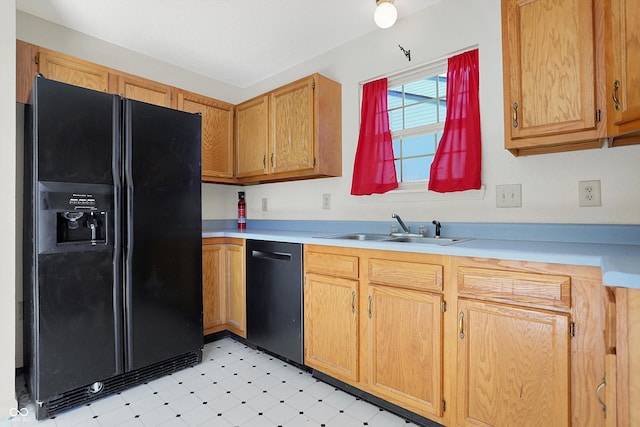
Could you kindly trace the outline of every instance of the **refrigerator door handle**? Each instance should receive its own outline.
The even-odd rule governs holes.
[[[106,233],[107,239],[109,238],[109,232],[113,232],[113,297],[116,359],[115,364],[117,374],[124,373],[124,327],[122,317],[123,312],[122,299],[123,288],[122,273],[122,219],[121,215],[122,203],[122,173],[121,169],[122,155],[122,138],[121,131],[122,117],[121,98],[114,95],[113,102],[113,117],[112,121],[113,129],[112,152],[112,169],[114,190],[113,197],[113,202],[114,208],[112,217],[107,223],[107,227],[110,221],[112,221],[112,231],[107,228]]]
[[[132,353],[133,338],[131,335],[130,327],[133,323],[132,315],[133,316],[131,304],[132,292],[131,286],[132,282],[132,263],[134,243],[133,234],[134,228],[133,223],[134,219],[133,210],[134,196],[133,192],[134,188],[132,165],[132,131],[131,108],[129,102],[125,99],[123,103],[123,135],[122,139],[124,191],[125,193],[122,220],[124,222],[123,227],[127,230],[122,234],[126,236],[126,247],[124,247],[124,303],[124,317],[126,324],[125,330],[129,331],[125,338],[125,345],[127,358],[125,366],[125,370],[129,370],[133,363],[132,358]]]

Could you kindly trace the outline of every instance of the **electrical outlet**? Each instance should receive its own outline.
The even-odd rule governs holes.
[[[522,205],[521,184],[512,184],[508,185],[496,185],[496,207],[500,208],[513,207],[521,207]]]
[[[268,199],[266,198],[262,198],[262,212],[267,212],[268,210]]]
[[[579,181],[579,207],[596,207],[601,206],[601,184],[600,180],[594,180],[590,181]]]
[[[331,194],[329,193],[324,193],[322,199],[322,208],[325,209],[330,209],[331,207]]]

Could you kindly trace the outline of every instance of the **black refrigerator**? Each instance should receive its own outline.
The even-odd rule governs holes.
[[[201,116],[131,100],[50,80],[38,75],[34,80],[25,125],[24,225],[23,246],[25,313],[25,376],[40,419],[165,374],[199,363],[202,357],[201,204]]]

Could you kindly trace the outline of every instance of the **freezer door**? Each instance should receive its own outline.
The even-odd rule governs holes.
[[[120,280],[122,272],[114,223],[118,172],[113,166],[119,155],[120,139],[121,102],[119,97],[57,82],[37,76],[33,85],[25,145],[24,230],[25,360],[25,371],[32,392],[37,400],[44,400],[68,391],[121,373],[123,369]]]
[[[125,286],[126,358],[128,370],[135,369],[179,355],[200,350],[203,344],[202,321],[201,236],[201,116],[125,99],[124,109],[125,205],[125,219],[122,227],[126,227],[125,258]]]
[[[32,92],[34,136],[37,181],[102,184],[114,185],[113,170],[113,141],[119,131],[120,99],[114,95],[95,91],[51,80],[38,76],[35,80]]]
[[[35,336],[35,351],[37,356],[35,363],[36,384],[32,391],[36,400],[45,400],[61,393],[119,374],[116,336],[114,332],[113,279],[112,250],[101,251],[45,254],[39,256],[39,266],[37,278],[37,324],[38,332]]]

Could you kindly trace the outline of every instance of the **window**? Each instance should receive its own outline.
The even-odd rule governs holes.
[[[445,60],[406,74],[389,78],[388,103],[390,127],[393,141],[394,158],[398,184],[420,181],[427,181],[429,177],[431,164],[443,131],[446,114],[446,99],[447,61]]]

